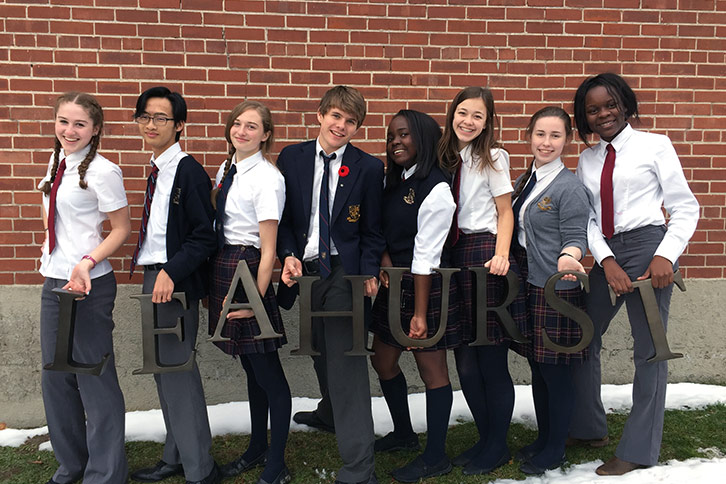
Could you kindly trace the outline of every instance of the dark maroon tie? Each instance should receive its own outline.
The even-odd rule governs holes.
[[[48,220],[49,242],[49,255],[53,251],[56,245],[56,233],[55,229],[56,207],[56,200],[57,194],[66,166],[65,157],[59,164],[51,189],[49,203]]]
[[[601,209],[601,226],[603,235],[608,239],[612,237],[614,233],[614,219],[613,196],[613,182],[612,178],[615,164],[615,151],[612,145],[608,144],[606,148],[607,153],[601,175],[600,187]]]
[[[159,169],[156,165],[153,165],[152,171],[147,180],[147,185],[139,235],[137,245],[132,258],[130,272],[130,276],[133,275],[138,258],[140,250],[145,238],[147,226],[149,218],[151,205],[153,198],[157,178]]]

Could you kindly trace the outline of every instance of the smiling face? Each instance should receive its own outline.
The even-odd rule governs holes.
[[[485,127],[487,115],[486,107],[483,100],[479,97],[465,99],[457,106],[453,116],[452,127],[458,140],[458,147],[460,151],[464,148],[481,134]]]
[[[598,134],[601,139],[610,142],[622,131],[626,124],[626,120],[622,110],[619,105],[618,100],[613,97],[604,86],[596,86],[589,90],[585,97],[585,112],[588,124],[592,132]]]
[[[95,126],[91,118],[85,109],[81,105],[71,102],[67,102],[60,105],[57,110],[55,121],[55,133],[64,151],[65,155],[69,155],[85,148],[90,142],[92,137],[99,133],[99,128]]]
[[[326,154],[330,154],[348,143],[358,130],[358,121],[355,116],[333,106],[327,113],[323,114],[318,112],[317,116],[320,123],[319,141]]]
[[[387,153],[388,159],[407,170],[416,163],[416,157],[417,151],[415,142],[411,135],[408,122],[406,118],[402,116],[396,116],[390,122],[387,133]]]
[[[270,132],[264,132],[262,117],[256,109],[252,108],[245,111],[234,120],[229,133],[231,141],[236,151],[235,156],[238,161],[245,159],[259,151],[263,142],[269,138]]]
[[[568,134],[563,120],[558,117],[552,116],[546,116],[537,120],[530,136],[531,151],[535,158],[535,166],[538,168],[559,158],[568,141]]]
[[[157,116],[163,116],[170,119],[165,125],[161,126],[156,125],[152,120],[144,124],[138,123],[139,131],[146,143],[151,147],[155,157],[159,156],[176,142],[176,133],[182,130],[184,125],[183,120],[175,124],[173,118],[173,111],[171,102],[168,99],[159,97],[153,97],[148,99],[144,113],[152,117]]]

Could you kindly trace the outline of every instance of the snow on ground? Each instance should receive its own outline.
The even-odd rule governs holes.
[[[723,477],[726,473],[726,457],[717,449],[701,449],[705,458],[682,461],[673,460],[651,468],[634,471],[618,478],[597,476],[593,470],[602,462],[596,461],[573,466],[564,471],[558,468],[539,477],[529,477],[525,481],[499,480],[497,484],[519,482],[529,484],[575,484],[612,482],[617,479],[618,484],[639,484],[648,483],[681,484],[685,482],[709,483],[724,482]],[[666,403],[666,409],[694,409],[717,403],[726,404],[726,387],[688,383],[668,384]],[[207,407],[213,435],[250,433],[248,402],[232,402]],[[165,430],[161,410],[127,412],[126,421],[126,440],[164,442]],[[602,385],[603,404],[608,412],[627,412],[632,404],[632,385]],[[513,421],[535,427],[535,418],[530,386],[515,386],[515,405]],[[0,431],[0,446],[20,446],[27,438],[47,434],[47,427],[32,429],[7,429]],[[383,435],[392,430],[392,422],[383,397],[373,397],[372,405],[376,434]],[[425,432],[425,393],[409,394],[414,431]],[[450,425],[473,420],[462,393],[455,391]],[[293,412],[316,409],[317,399],[293,398]],[[291,422],[291,431],[311,431],[308,427]],[[51,450],[50,442],[40,445],[40,450]]]

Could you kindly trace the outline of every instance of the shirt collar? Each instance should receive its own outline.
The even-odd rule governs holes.
[[[262,154],[261,150],[251,156],[239,161],[235,161],[235,165],[237,168],[237,173],[241,174],[250,170],[258,165],[261,161],[266,161]]]
[[[533,167],[533,173],[537,172],[537,179],[538,181],[542,179],[560,169],[561,166],[563,166],[563,163],[559,157],[557,159],[550,162],[544,165],[539,168]]]
[[[415,164],[413,166],[408,169],[404,169],[402,173],[404,179],[407,179],[411,177],[416,173],[418,166],[419,165]]]
[[[336,160],[335,158],[334,162],[338,161],[342,163],[342,158],[346,148],[348,145],[347,143],[333,153],[337,154],[336,155]],[[316,140],[316,157],[318,157],[321,151],[325,152],[321,145],[318,137]],[[332,152],[330,155],[332,156]]]
[[[459,154],[462,160],[462,163],[469,164],[471,164],[473,160],[472,159],[471,151],[472,151],[471,143],[469,143],[463,149],[459,151]]]
[[[634,132],[634,130],[628,122],[623,129],[614,139],[609,142],[601,139],[599,143],[599,146],[603,153],[606,151],[606,146],[611,143],[616,153],[619,151]]]
[[[86,157],[90,150],[90,143],[81,150],[75,152],[71,154],[66,156],[62,148],[59,154],[59,160],[63,160],[65,157],[66,163],[66,169],[70,168],[78,164]]]
[[[151,159],[151,163],[157,167],[161,171],[173,160],[176,155],[182,151],[179,143],[177,142],[166,149],[157,159],[152,155]]]

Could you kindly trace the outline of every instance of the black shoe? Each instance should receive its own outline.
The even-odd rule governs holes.
[[[530,445],[524,447],[516,452],[513,459],[522,463],[529,461],[533,457],[542,450],[540,449],[535,449]]]
[[[133,472],[130,477],[133,480],[140,482],[156,482],[175,475],[183,474],[183,468],[181,464],[168,464],[161,459],[154,467],[144,468]]]
[[[540,475],[545,473],[545,471],[555,469],[562,466],[566,462],[566,457],[562,456],[560,460],[546,467],[541,467],[535,464],[530,461],[525,462],[520,465],[519,470],[523,473],[529,475]]]
[[[319,417],[316,411],[301,411],[294,414],[293,421],[299,424],[301,424],[327,432],[331,433],[335,433],[335,428],[332,426],[322,421]]]
[[[510,451],[506,450],[504,454],[492,465],[483,466],[473,460],[462,469],[462,474],[467,475],[478,475],[487,474],[500,467],[506,464],[510,461],[511,457]]]
[[[389,452],[402,450],[411,451],[416,451],[420,449],[420,446],[418,437],[415,433],[409,436],[402,438],[397,437],[393,431],[384,436],[374,441],[374,452]]]
[[[442,460],[436,464],[431,466],[426,463],[420,454],[416,459],[403,467],[394,470],[390,473],[394,479],[400,482],[413,483],[423,479],[448,474],[453,468],[451,462],[448,457],[444,456]]]
[[[248,462],[241,456],[235,460],[224,465],[220,469],[221,476],[227,478],[236,476],[253,468],[265,465],[267,457],[267,450],[257,457]]]
[[[466,450],[457,456],[452,460],[452,464],[457,467],[463,467],[470,463],[473,458],[483,449],[483,444],[480,444],[481,441],[478,441],[475,445]]]
[[[222,479],[222,475],[218,466],[215,462],[211,471],[208,476],[199,481],[191,481],[187,480],[185,484],[217,484],[221,483]]]
[[[46,484],[59,484],[51,478],[51,479],[48,480]]]
[[[283,468],[273,481],[269,482],[266,481],[260,477],[256,484],[287,484],[292,480],[291,476],[287,467],[283,467]]]

